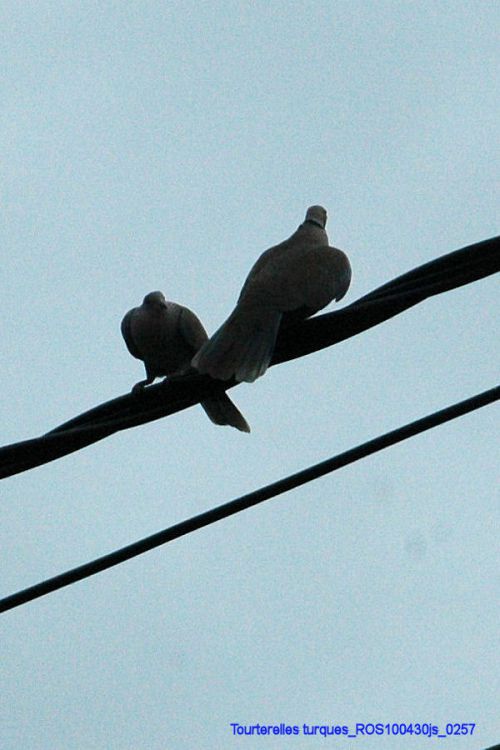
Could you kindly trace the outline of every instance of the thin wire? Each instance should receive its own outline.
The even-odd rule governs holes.
[[[500,399],[500,386],[497,386],[376,438],[241,497],[214,508],[106,555],[8,596],[0,600],[0,613],[9,610],[107,569],[173,540],[221,520],[334,471],[420,433],[470,412]]]
[[[317,316],[280,330],[272,362],[276,364],[331,346],[368,329],[404,311],[430,297],[461,286],[500,271],[500,237],[495,237],[444,255],[396,278],[340,310]],[[151,386],[138,397],[131,395],[121,396],[91,409],[39,437],[0,447],[0,478],[4,478],[54,460],[107,437],[118,431],[165,417],[194,405],[207,396],[212,396],[236,385],[235,380],[224,383],[196,374],[166,384]]]

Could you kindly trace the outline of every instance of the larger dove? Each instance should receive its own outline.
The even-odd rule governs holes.
[[[189,308],[167,300],[161,292],[155,291],[146,295],[141,306],[131,309],[124,317],[121,324],[121,331],[130,354],[144,362],[147,378],[134,386],[133,392],[137,392],[160,376],[177,376],[193,371],[190,364],[192,357],[207,340],[208,336],[200,320]],[[204,398],[201,404],[211,421],[218,425],[230,425],[241,431],[250,432],[250,428],[243,416],[226,394],[222,394]]]
[[[327,211],[321,206],[313,206],[307,209],[305,220],[287,240],[265,251],[254,264],[244,284],[235,308],[227,320],[201,348],[193,358],[192,364],[201,373],[206,373],[216,379],[227,380],[234,376],[237,381],[252,382],[265,373],[271,360],[280,324],[308,317],[327,305],[334,299],[338,302],[346,293],[351,281],[351,267],[345,252],[329,246],[326,230]]]

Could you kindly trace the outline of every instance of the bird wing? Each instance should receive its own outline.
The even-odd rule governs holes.
[[[139,308],[134,308],[126,313],[121,323],[121,331],[127,347],[132,356],[141,360],[143,359],[140,351],[136,345],[132,333],[132,320]]]
[[[188,308],[180,305],[180,310],[178,320],[179,331],[185,341],[193,350],[193,352],[197,352],[208,338],[207,332],[198,317]]]

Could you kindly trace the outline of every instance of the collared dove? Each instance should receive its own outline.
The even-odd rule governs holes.
[[[179,376],[193,371],[190,364],[191,358],[209,338],[199,318],[189,308],[166,300],[162,292],[156,291],[146,295],[141,306],[131,309],[122,320],[121,331],[130,354],[144,362],[147,378],[134,386],[132,392],[138,392],[160,376]],[[230,425],[241,431],[250,432],[250,426],[225,392],[217,395],[204,398],[201,405],[213,423],[220,425]]]
[[[346,294],[351,278],[351,267],[347,256],[340,250],[329,246],[325,228],[327,217],[326,210],[320,206],[313,206],[307,209],[305,220],[290,238],[264,252],[253,266],[244,284],[235,308],[227,320],[193,357],[192,364],[201,373],[206,373],[216,379],[227,380],[234,376],[237,381],[252,382],[265,373],[271,360],[280,324],[299,320],[310,316],[330,303],[334,298],[337,302]]]

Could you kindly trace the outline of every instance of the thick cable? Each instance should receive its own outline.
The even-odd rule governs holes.
[[[362,332],[404,311],[430,297],[483,278],[500,270],[500,238],[496,237],[466,247],[435,259],[385,284],[353,303],[338,311],[317,316],[280,330],[276,344],[272,365],[305,355],[333,345]],[[44,435],[0,448],[0,478],[4,478],[54,460],[107,437],[118,431],[165,417],[196,404],[205,397],[214,395],[235,386],[235,380],[222,383],[196,373],[170,383],[150,386],[138,397],[128,394],[99,405],[59,426]]]

